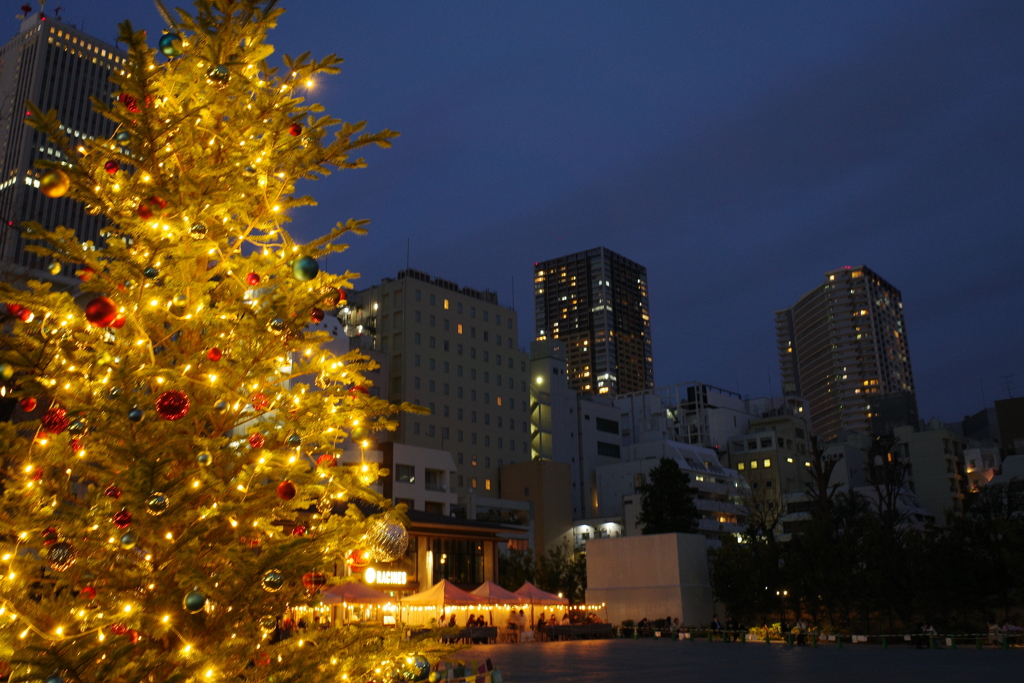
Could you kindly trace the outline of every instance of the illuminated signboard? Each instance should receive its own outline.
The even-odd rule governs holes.
[[[364,573],[364,579],[367,584],[385,585],[392,586],[404,586],[407,582],[407,572],[403,571],[381,571],[369,566]]]

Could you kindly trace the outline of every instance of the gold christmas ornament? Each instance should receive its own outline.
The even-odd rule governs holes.
[[[70,188],[70,180],[66,173],[58,169],[52,169],[43,175],[39,182],[40,191],[49,198],[59,198],[65,195]]]

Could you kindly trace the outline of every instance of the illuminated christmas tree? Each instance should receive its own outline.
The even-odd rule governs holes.
[[[343,465],[336,457],[345,439],[369,440],[375,431],[393,429],[399,407],[371,396],[363,374],[375,366],[355,353],[338,357],[321,348],[329,335],[305,329],[343,301],[355,275],[320,272],[317,260],[346,248],[337,240],[365,229],[350,219],[316,241],[298,245],[284,228],[291,211],[314,201],[294,194],[296,181],[365,165],[351,153],[366,145],[389,146],[393,131],[365,134],[362,126],[330,118],[304,99],[315,78],[338,72],[339,58],[286,57],[282,71],[267,64],[274,48],[264,40],[283,12],[274,0],[198,0],[193,14],[159,8],[170,28],[151,49],[145,32],[121,25],[131,65],[115,77],[117,100],[93,105],[118,126],[112,139],[71,140],[55,116],[29,107],[28,121],[71,161],[49,163],[39,189],[50,197],[70,196],[110,220],[102,244],[80,243],[70,229],[23,225],[33,251],[62,263],[80,264],[81,291],[76,298],[33,281],[26,292],[0,285],[0,381],[19,402],[14,421],[0,424],[0,557],[0,661],[9,662],[12,681],[87,682],[424,680],[435,644],[404,640],[393,628],[340,627],[282,640],[272,637],[276,621],[290,607],[309,604],[353,551],[386,563],[405,552],[404,515],[372,489],[377,466]]]

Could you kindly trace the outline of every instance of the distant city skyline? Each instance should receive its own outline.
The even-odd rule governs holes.
[[[297,237],[311,239],[346,217],[369,218],[371,232],[326,266],[360,272],[362,288],[405,268],[409,243],[411,267],[482,290],[494,290],[523,315],[532,315],[532,264],[601,244],[647,267],[659,386],[698,380],[754,396],[780,394],[773,315],[819,283],[821,272],[866,262],[903,293],[920,417],[956,421],[1011,393],[1024,395],[1024,229],[1024,129],[1019,125],[1024,105],[1024,4],[1002,1],[939,5],[918,0],[900,2],[664,5],[597,3],[584,7],[527,1],[503,7],[381,2],[344,7],[328,0],[282,1],[287,12],[270,38],[280,54],[337,54],[346,60],[340,76],[319,79],[310,95],[340,117],[402,132],[392,150],[366,150],[368,168],[299,188],[321,203],[293,214]],[[150,2],[67,2],[64,19],[109,42],[127,17],[156,40],[164,25]],[[10,37],[18,30],[13,6],[6,20]],[[518,342],[525,347],[534,331],[523,324]]]

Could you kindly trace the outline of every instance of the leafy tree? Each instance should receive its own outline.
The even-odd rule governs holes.
[[[574,604],[584,604],[587,584],[586,567],[586,557],[584,552],[572,548],[567,543],[552,548],[538,559],[536,569],[536,585],[543,590],[556,594],[560,593]]]
[[[637,521],[645,535],[667,533],[691,533],[697,529],[700,517],[694,501],[697,490],[690,485],[689,475],[683,472],[676,461],[668,458],[662,458],[657,466],[650,471],[649,482],[637,488],[641,495],[641,509]]]
[[[338,303],[357,275],[319,273],[318,259],[344,250],[343,235],[364,232],[363,221],[348,220],[317,240],[301,245],[284,229],[292,211],[314,201],[294,193],[297,181],[365,165],[352,154],[366,145],[388,146],[395,133],[364,134],[362,123],[344,123],[303,100],[306,81],[338,72],[339,58],[284,57],[282,72],[268,62],[274,50],[265,40],[283,12],[274,0],[197,0],[194,14],[163,12],[173,34],[161,40],[164,56],[147,45],[145,32],[122,23],[120,39],[130,54],[125,71],[111,72],[121,96],[93,106],[118,127],[113,139],[71,139],[55,113],[30,107],[29,123],[61,154],[42,165],[41,189],[54,198],[66,196],[109,218],[104,243],[81,243],[68,228],[24,224],[31,252],[78,265],[85,309],[71,296],[34,281],[25,292],[0,284],[6,312],[0,322],[0,364],[7,391],[21,402],[17,422],[0,424],[0,552],[2,563],[0,649],[10,653],[13,680],[217,682],[222,681],[380,680],[398,677],[414,652],[443,652],[430,642],[407,642],[394,630],[361,625],[318,632],[313,648],[296,639],[271,643],[274,620],[290,606],[306,605],[351,550],[368,550],[381,562],[404,552],[403,514],[371,488],[377,467],[338,466],[334,456],[345,440],[395,428],[398,407],[371,396],[363,374],[376,366],[356,353],[338,357],[320,347],[329,337],[304,328]]]
[[[516,591],[526,582],[536,583],[536,565],[533,551],[527,550],[509,550],[499,555],[498,585],[510,591]]]

